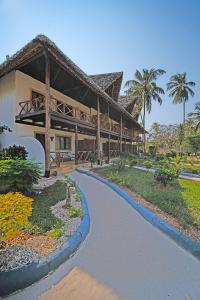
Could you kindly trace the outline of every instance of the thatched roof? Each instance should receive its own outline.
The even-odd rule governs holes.
[[[122,79],[123,75],[123,72],[116,72],[112,73],[108,73],[102,74],[92,75],[88,76],[100,87],[105,91],[106,91],[106,89],[110,87],[117,79]]]
[[[30,42],[15,54],[8,59],[0,65],[0,78],[11,71],[19,69],[22,66],[28,63],[32,58],[43,54],[45,51],[51,55],[55,61],[59,63],[64,69],[80,81],[95,93],[101,97],[105,101],[110,104],[112,108],[117,110],[117,111],[122,113],[124,117],[128,120],[134,123],[137,128],[143,129],[134,119],[127,111],[120,106],[100,87],[96,84],[92,78],[85,73],[67,56],[47,37],[43,35],[39,35]]]

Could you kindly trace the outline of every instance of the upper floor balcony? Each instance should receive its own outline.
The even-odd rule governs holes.
[[[50,107],[50,113],[55,115],[61,119],[63,118],[67,120],[77,123],[80,127],[82,123],[82,125],[86,125],[92,128],[96,128],[97,124],[97,112],[95,111],[89,113],[79,108],[65,102],[59,99],[59,100],[52,96],[51,96],[49,105]],[[27,101],[23,101],[19,102],[19,107],[17,119],[21,119],[30,118],[35,115],[45,113],[45,97],[37,97]],[[121,125],[109,118],[108,114],[100,113],[100,126],[101,130],[114,135],[120,136],[121,132]],[[126,128],[122,125],[122,136],[126,138],[132,139],[135,137],[135,133],[133,130]]]

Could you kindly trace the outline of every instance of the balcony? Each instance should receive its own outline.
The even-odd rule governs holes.
[[[68,104],[61,100],[59,100],[51,96],[50,103],[50,113],[55,115],[69,120],[80,124],[84,124],[90,127],[96,128],[97,124],[97,115],[93,115],[85,112],[78,108]],[[36,98],[31,100],[19,102],[19,108],[20,106],[19,113],[17,119],[31,118],[31,116],[35,116],[37,114],[45,114],[45,101],[44,97]],[[102,131],[105,131],[114,135],[120,136],[120,124],[113,122],[113,120],[110,120],[107,114],[100,114],[100,126]],[[126,138],[133,138],[133,132],[129,129],[122,127],[122,136]]]

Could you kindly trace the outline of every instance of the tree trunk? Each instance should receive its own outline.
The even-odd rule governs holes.
[[[183,124],[185,124],[185,99],[183,99]]]
[[[145,100],[144,102],[143,106],[144,104],[143,111],[143,126],[145,132],[145,121],[146,107],[145,108],[146,104],[145,106]],[[144,154],[146,151],[146,134],[144,131],[143,138],[143,144],[144,142],[143,148]]]

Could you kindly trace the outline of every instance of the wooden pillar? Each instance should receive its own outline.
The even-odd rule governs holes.
[[[123,127],[123,123],[122,114],[120,117],[120,155],[122,152],[122,141]]]
[[[50,63],[49,58],[47,53],[46,52],[44,53],[45,59],[45,177],[49,177],[50,175],[50,129],[51,125],[50,112]]]
[[[126,153],[127,152],[126,149],[126,139],[125,137],[124,148],[124,152]]]
[[[79,126],[75,125],[75,164],[78,165],[78,127]]]
[[[97,97],[97,125],[96,140],[96,146],[97,156],[98,166],[100,163],[100,103],[99,94]]]

